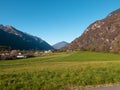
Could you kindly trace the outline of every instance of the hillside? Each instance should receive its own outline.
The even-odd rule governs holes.
[[[9,25],[3,26],[4,25],[0,25],[0,46],[8,46],[12,48],[13,49],[28,50],[46,50],[53,49],[53,47],[48,44],[48,43],[41,39],[35,36],[30,35],[20,31],[13,27]]]
[[[105,18],[101,20],[99,20],[93,23],[86,29],[82,35],[74,40],[74,41],[64,48],[64,49],[77,50],[75,49],[80,50],[88,50],[93,51],[108,52],[120,53],[120,9],[118,9],[112,12]]]
[[[60,42],[59,42],[53,45],[53,48],[58,49],[60,49],[67,45],[68,45],[68,43],[64,41]]]

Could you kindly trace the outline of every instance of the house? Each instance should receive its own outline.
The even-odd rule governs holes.
[[[26,55],[19,53],[18,54],[16,57],[19,59],[27,58],[27,55]]]
[[[49,54],[53,52],[50,50],[47,51],[44,51],[45,54]]]

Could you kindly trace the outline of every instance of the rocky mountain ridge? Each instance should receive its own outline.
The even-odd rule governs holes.
[[[120,53],[120,9],[118,9],[116,10],[111,13],[105,18],[101,20],[99,20],[90,25],[84,32],[81,36],[77,38],[68,45],[65,48],[64,46],[65,51],[66,49],[73,50],[87,50],[94,51],[107,52],[111,52]]]

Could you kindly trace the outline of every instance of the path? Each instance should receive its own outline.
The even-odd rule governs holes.
[[[88,90],[120,90],[120,86],[107,86],[109,87],[103,87],[93,88],[85,89]]]

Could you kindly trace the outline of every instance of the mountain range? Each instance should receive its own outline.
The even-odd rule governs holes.
[[[49,50],[54,48],[51,46],[46,42],[40,38],[26,33],[20,31],[13,27],[9,25],[4,26],[4,25],[1,24],[0,27],[0,46],[7,46],[12,48],[10,49],[14,49],[27,50]]]
[[[63,41],[61,42],[59,42],[53,45],[53,48],[56,49],[60,49],[64,47],[70,43]]]
[[[61,49],[68,50],[84,50],[104,52],[109,52],[120,53],[120,9],[117,9],[109,14],[103,19],[95,21],[95,22],[88,26],[88,27],[83,33],[80,37],[77,38],[69,44],[65,42],[60,42],[54,45],[53,46],[53,47],[46,42],[40,38],[26,33],[20,31],[13,27],[9,25],[4,26],[4,25],[1,24],[0,27],[0,46],[7,46],[13,48],[11,49],[29,50],[43,50],[58,49],[63,48]]]
[[[84,32],[81,36],[77,38],[68,45],[64,47],[64,50],[87,50],[94,51],[105,52],[109,52],[120,53],[120,9],[118,9],[114,11],[107,15],[107,17],[103,18],[105,19],[95,21],[95,22],[90,25]]]

